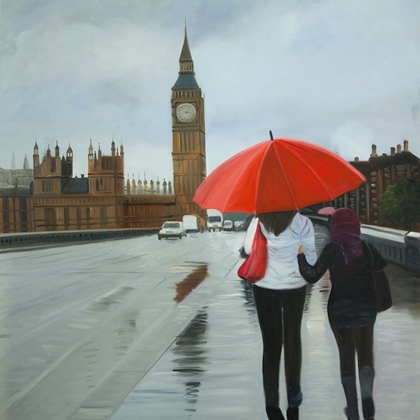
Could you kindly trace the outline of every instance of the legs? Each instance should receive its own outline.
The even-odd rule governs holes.
[[[301,328],[301,324],[306,293],[306,287],[293,291],[289,291],[287,296],[284,296],[283,309],[284,337],[285,374],[286,378],[288,405],[287,416],[288,420],[299,420],[299,407],[303,397],[300,384],[302,357]]]
[[[299,407],[303,399],[300,384],[302,357],[301,328],[301,324],[306,293],[306,287],[288,293],[287,297],[285,295],[283,310],[284,335],[285,367],[285,372],[289,407]]]
[[[333,330],[334,335],[336,340],[339,352],[341,380],[347,403],[347,406],[345,412],[349,420],[359,420],[356,383],[355,372],[355,347],[352,330],[345,328],[346,329]]]
[[[306,287],[294,290],[275,291],[254,286],[254,296],[263,342],[263,381],[268,418],[282,419],[283,417],[279,408],[279,376],[281,352],[284,342],[285,358],[285,372],[289,407],[288,414],[288,420],[298,420],[298,408],[302,401],[302,394],[300,386],[301,365],[302,361],[301,338],[300,330],[304,303],[306,295]],[[277,414],[273,414],[274,407]],[[273,417],[269,416],[270,411]]]
[[[266,406],[266,413],[269,420],[285,420],[285,419],[279,407],[276,407]]]
[[[361,391],[362,407],[363,415],[364,419],[373,419],[375,414],[375,408],[373,398],[373,385],[375,373],[374,368],[373,341],[373,326],[354,330],[354,335],[358,358],[359,378]]]
[[[279,407],[279,378],[280,362],[283,340],[282,311],[281,304],[275,291],[254,286],[254,297],[263,343],[263,360],[262,364],[263,382],[266,404],[267,407]]]
[[[373,337],[373,326],[369,327],[353,328],[333,330],[334,335],[336,339],[340,357],[340,366],[341,378],[347,402],[346,414],[349,420],[358,420],[359,416],[357,402],[357,395],[355,375],[355,353],[357,352],[363,414],[364,419],[369,420],[374,418],[375,411],[372,393],[374,376]]]

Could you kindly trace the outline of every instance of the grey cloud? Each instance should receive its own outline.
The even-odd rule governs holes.
[[[368,158],[372,140],[384,151],[407,138],[414,153],[420,155],[420,132],[412,120],[416,116],[417,80],[420,76],[420,28],[420,6],[417,0],[380,0],[347,2],[302,0],[268,0],[262,3],[251,0],[141,0],[2,0],[2,51],[0,119],[0,146],[5,150],[15,145],[31,155],[34,139],[58,138],[60,143],[71,141],[82,174],[85,170],[86,152],[90,137],[107,151],[113,134],[116,139],[122,138],[126,149],[126,173],[138,173],[145,166],[156,164],[155,173],[167,174],[171,169],[171,126],[170,105],[171,89],[177,77],[179,56],[184,36],[184,18],[187,19],[189,42],[195,64],[196,78],[206,97],[206,124],[208,171],[241,149],[268,138],[268,129],[278,136],[297,137],[329,147],[351,159],[356,152],[362,160]],[[10,155],[0,156],[0,166],[7,167],[10,163]],[[152,159],[154,145],[160,158]]]
[[[98,82],[94,90],[94,100],[99,104],[111,104],[117,107],[122,106],[132,108],[136,108],[141,104],[140,98],[131,92],[127,92],[124,85],[119,81],[111,80]],[[135,86],[131,86],[133,92]]]

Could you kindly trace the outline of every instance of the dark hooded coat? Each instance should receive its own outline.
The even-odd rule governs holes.
[[[361,256],[355,258],[346,266],[342,248],[339,244],[329,243],[323,250],[314,266],[308,264],[304,254],[298,255],[299,270],[303,278],[310,283],[315,283],[329,270],[331,285],[331,290],[328,302],[328,317],[332,329],[337,329],[353,327],[365,327],[374,325],[376,317],[376,291],[372,271],[373,266],[378,270],[384,268],[387,264],[379,252],[373,245],[363,242],[363,251]]]

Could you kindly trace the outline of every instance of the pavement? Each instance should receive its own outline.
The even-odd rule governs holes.
[[[242,241],[241,232],[220,232],[191,235],[181,241],[157,241],[155,236],[91,244],[0,254],[0,420],[102,420],[156,419],[194,420],[266,419],[261,372],[262,345],[251,288],[235,275],[240,263],[237,251]],[[420,419],[420,403],[418,397],[420,386],[420,279],[407,270],[391,265],[387,269],[393,293],[394,307],[378,316],[375,332],[376,374],[374,392],[378,420]],[[343,419],[344,398],[339,375],[338,351],[327,320],[326,308],[330,284],[327,275],[314,286],[309,286],[302,324],[303,357],[302,376],[303,401],[300,411],[300,419],[323,420]],[[281,409],[287,408],[283,365],[280,374]],[[317,248],[322,250],[326,237],[326,230],[316,225]]]
[[[251,286],[237,278],[236,271],[239,265],[236,256],[232,255],[232,267],[221,279],[218,273],[219,285],[198,311],[185,330],[176,339],[159,360],[118,406],[117,410],[108,418],[112,420],[132,420],[170,419],[201,420],[266,419],[262,386],[261,367],[262,344],[253,299]],[[420,420],[420,401],[418,394],[420,387],[420,334],[419,326],[420,312],[420,279],[404,269],[391,265],[387,269],[394,295],[394,306],[386,312],[379,314],[375,328],[376,375],[374,390],[374,397],[377,411],[376,420]],[[303,355],[302,378],[303,402],[300,408],[300,419],[327,420],[344,419],[343,411],[345,400],[340,381],[338,354],[326,315],[329,286],[328,274],[315,285],[309,286],[302,324]],[[281,386],[280,390],[281,408],[285,414],[287,407],[282,361],[280,376]],[[318,248],[326,237],[318,231]],[[211,276],[206,282],[212,282]]]

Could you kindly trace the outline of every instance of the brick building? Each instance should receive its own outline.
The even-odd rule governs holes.
[[[420,159],[409,151],[409,142],[404,139],[403,146],[399,145],[390,148],[390,154],[384,153],[378,156],[376,145],[372,145],[372,151],[367,161],[360,161],[357,156],[351,163],[355,168],[365,175],[367,182],[354,191],[350,192],[327,204],[336,207],[347,207],[353,209],[359,217],[362,223],[374,225],[387,226],[387,222],[381,213],[379,207],[379,200],[381,195],[387,186],[399,181],[403,181],[409,179],[420,181]]]
[[[87,155],[88,165],[88,176],[73,177],[73,152],[69,144],[64,156],[60,156],[60,149],[57,142],[53,155],[49,146],[45,154],[40,158],[38,144],[35,143],[33,154],[33,182],[31,188],[23,192],[18,187],[7,190],[4,197],[0,199],[0,232],[16,232],[41,231],[159,227],[167,220],[181,220],[184,214],[197,214],[204,217],[204,213],[193,201],[194,192],[206,176],[206,150],[204,108],[204,98],[195,77],[194,67],[186,31],[179,61],[179,71],[177,79],[172,89],[171,107],[172,119],[172,148],[174,183],[164,181],[161,185],[159,180],[124,182],[124,147],[115,147],[115,141],[111,142],[111,155],[104,154],[99,148],[96,152],[90,142]]]

